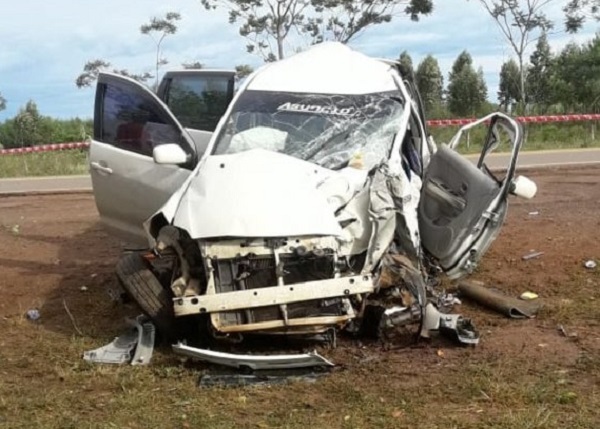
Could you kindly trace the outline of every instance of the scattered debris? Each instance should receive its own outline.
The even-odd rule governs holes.
[[[240,369],[259,370],[264,370],[301,368],[325,366],[333,368],[334,364],[315,352],[305,354],[285,355],[249,355],[233,354],[191,347],[181,343],[171,346],[174,352],[196,359],[206,362]]]
[[[519,298],[522,300],[527,300],[525,301],[533,300],[538,298],[538,296],[536,293],[527,291],[523,293],[522,293]]]
[[[545,252],[540,252],[534,251],[524,256],[523,255],[522,260],[528,260],[537,258],[545,254],[543,253]]]
[[[201,376],[198,383],[199,387],[211,387],[216,386],[223,387],[256,386],[275,385],[293,382],[299,382],[314,383],[320,378],[330,373],[328,371],[318,372],[302,370],[291,370],[271,372],[256,372],[251,374],[229,373],[208,373]]]
[[[153,352],[155,336],[155,327],[150,321],[142,321],[142,316],[134,320],[126,319],[126,322],[132,327],[123,334],[116,338],[110,343],[97,349],[85,352],[83,356],[84,360],[95,363],[123,364],[129,362],[133,365],[146,365],[150,362]]]
[[[569,338],[576,338],[578,337],[577,333],[573,332],[574,333],[568,333],[564,326],[561,324],[557,326],[559,331],[564,337]]]
[[[461,294],[483,305],[511,318],[533,318],[542,306],[540,302],[529,302],[507,296],[499,292],[486,288],[482,282],[464,280],[459,283],[458,287]]]
[[[589,260],[584,263],[585,268],[591,269],[595,269],[597,267],[597,263],[593,260]]]
[[[37,309],[31,309],[27,311],[26,314],[27,319],[32,320],[30,321],[35,321],[39,320],[41,316],[39,310]]]
[[[535,216],[539,215],[539,211],[531,211],[533,212],[529,212],[528,215],[531,216]]]
[[[457,314],[445,314],[438,311],[433,304],[429,303],[425,309],[420,335],[424,338],[429,338],[431,331],[437,330],[441,333],[451,336],[456,340],[462,344],[470,345],[474,345],[478,344],[480,336],[478,331],[474,327],[470,320],[463,317]]]
[[[81,330],[78,327],[74,318],[74,317],[67,306],[65,299],[63,298],[62,303],[63,301],[63,306],[69,317],[76,332],[81,336],[83,336],[83,334]]]

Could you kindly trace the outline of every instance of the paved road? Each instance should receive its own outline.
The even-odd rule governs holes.
[[[57,177],[0,179],[0,194],[48,193],[91,191],[91,180],[89,176],[59,176]],[[546,167],[566,165],[600,164],[600,147],[591,149],[561,150],[526,152],[520,152],[518,167],[525,168]],[[510,155],[501,153],[489,155],[487,165],[492,169],[506,167]],[[478,155],[471,155],[467,157],[476,163]]]
[[[54,193],[90,191],[92,187],[90,176],[65,176],[43,177],[28,178],[0,179],[0,194],[13,194],[38,193]]]
[[[565,165],[594,164],[600,163],[600,148],[591,148],[589,149],[563,150],[533,151],[528,152],[524,151],[520,152],[517,166],[523,168],[548,167]],[[510,156],[504,153],[492,154],[488,157],[486,163],[490,169],[506,167]],[[476,162],[478,155],[470,155],[467,157]]]

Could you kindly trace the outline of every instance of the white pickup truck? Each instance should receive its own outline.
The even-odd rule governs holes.
[[[157,95],[131,79],[111,74],[99,75],[90,159],[96,205],[105,224],[122,238],[150,247],[149,251],[124,255],[116,270],[125,289],[164,332],[173,331],[175,317],[208,324],[208,333],[216,338],[238,338],[246,334],[316,334],[336,328],[359,330],[375,326],[376,330],[418,323],[425,327],[438,327],[446,319],[466,343],[475,341],[476,334],[457,318],[440,318],[431,288],[434,272],[458,278],[471,272],[497,235],[505,217],[510,193],[532,198],[536,185],[514,174],[522,140],[521,125],[499,112],[474,123],[489,128],[478,164],[474,165],[455,150],[465,130],[461,129],[448,145],[437,146],[428,134],[425,117],[415,84],[396,62],[371,58],[337,43],[324,43],[287,59],[266,65],[249,77],[234,94],[233,71],[185,71],[166,74]],[[504,172],[492,173],[486,166],[486,156],[502,142],[513,154]],[[367,313],[379,318],[365,323]]]

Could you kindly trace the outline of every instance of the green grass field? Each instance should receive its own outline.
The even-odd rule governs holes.
[[[87,151],[77,150],[66,150],[63,151],[0,156],[0,178],[35,176],[73,175],[88,173],[87,160]],[[527,139],[522,150],[571,149],[578,148],[600,147],[600,137],[593,135],[591,122],[567,124],[528,124],[525,128]],[[483,126],[470,131],[468,147],[465,139],[458,149],[464,153],[478,153],[481,149],[481,145],[485,138],[486,131]],[[448,142],[457,131],[457,127],[438,127],[429,129],[438,144]],[[509,151],[508,146],[498,147],[498,151]]]
[[[9,155],[0,156],[0,178],[35,176],[79,175],[88,173],[87,150],[66,150],[62,151]]]

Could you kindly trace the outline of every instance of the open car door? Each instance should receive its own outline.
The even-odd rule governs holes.
[[[494,113],[460,129],[448,145],[441,145],[431,159],[424,177],[419,213],[420,230],[423,247],[438,263],[450,278],[457,278],[472,272],[497,235],[506,215],[508,194],[514,190],[516,182],[514,178],[518,155],[522,142],[522,130],[520,125],[510,117],[500,113]],[[489,124],[487,134],[480,157],[476,165],[455,151],[464,133],[473,127],[485,123]],[[512,146],[511,157],[505,172],[491,172],[486,165],[486,157],[501,143],[508,141]]]
[[[98,78],[94,117],[94,135],[90,149],[90,169],[96,204],[102,221],[113,232],[129,244],[144,246],[148,244],[142,223],[163,205],[174,191],[178,189],[189,175],[197,160],[194,144],[188,134],[164,103],[146,87],[128,77],[102,72]],[[181,155],[179,163],[160,163],[165,159],[154,159],[155,149],[165,144],[176,145]]]

